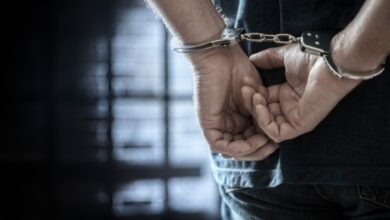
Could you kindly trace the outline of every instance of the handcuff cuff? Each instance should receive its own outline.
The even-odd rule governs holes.
[[[356,80],[366,80],[374,78],[383,72],[385,68],[385,63],[383,63],[375,70],[367,72],[346,72],[336,65],[332,59],[330,48],[330,43],[333,37],[338,32],[332,31],[304,31],[300,37],[296,37],[290,34],[283,33],[279,34],[249,33],[243,33],[243,28],[225,28],[221,35],[221,38],[216,40],[197,44],[183,44],[173,38],[171,42],[171,48],[175,51],[181,53],[188,53],[196,51],[200,51],[218,47],[225,47],[232,46],[244,40],[257,43],[270,42],[278,44],[286,44],[299,43],[301,51],[305,53],[320,56],[323,58],[326,65],[329,69],[331,73],[340,79],[345,78]]]

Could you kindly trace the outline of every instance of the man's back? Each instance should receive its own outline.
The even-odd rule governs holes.
[[[284,182],[293,183],[311,183],[381,185],[386,186],[390,181],[390,134],[390,78],[389,65],[387,65],[386,72],[378,77],[361,84],[343,99],[321,123],[311,132],[280,144],[280,149],[264,161],[254,162],[227,161],[214,154],[216,177],[222,183],[227,182],[238,187],[245,187],[239,182],[246,178],[255,185],[262,186],[276,185]],[[289,33],[299,36],[304,30],[339,30],[345,27],[354,17],[364,1],[328,1],[316,0],[294,1],[283,0],[279,1],[266,0],[258,1],[244,1],[235,2],[227,1],[216,2],[222,8],[222,14],[235,21],[230,23],[237,27],[244,27],[246,32],[279,33]],[[249,55],[269,47],[278,46],[270,44],[257,44],[245,42],[242,46]],[[280,79],[285,72],[281,69],[276,72],[259,71],[264,81],[274,82]],[[225,168],[244,170],[250,168],[253,172],[239,176],[232,175],[230,170]]]

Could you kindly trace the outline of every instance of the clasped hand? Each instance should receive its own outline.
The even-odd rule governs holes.
[[[204,52],[190,55],[188,57],[193,67],[195,87],[194,99],[198,118],[202,131],[212,151],[239,160],[263,160],[277,149],[280,142],[294,138],[310,131],[316,127],[345,95],[358,85],[359,81],[344,79],[340,80],[330,74],[321,57],[306,54],[300,51],[298,45],[288,45],[286,46],[264,50],[248,58],[239,46],[235,46],[227,48],[219,48]],[[255,66],[261,69],[271,69],[285,67],[286,82],[268,87],[263,85]]]

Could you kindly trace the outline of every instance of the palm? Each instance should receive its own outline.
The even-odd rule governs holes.
[[[290,53],[285,54],[284,65],[285,66],[286,82],[282,84],[274,85],[267,88],[268,92],[267,103],[270,114],[271,112],[269,121],[275,122],[272,126],[272,136],[282,135],[281,136],[289,137],[299,132],[300,117],[299,116],[299,104],[303,95],[307,83],[308,75],[308,70],[307,66],[313,63],[313,57],[299,52],[297,47],[292,47]],[[254,103],[259,103],[256,99]],[[296,60],[300,60],[300,62],[296,62]],[[292,60],[290,56],[294,57]]]
[[[264,155],[275,149],[274,144],[268,143],[268,138],[259,132],[252,120],[250,114],[242,104],[242,97],[241,89],[244,85],[251,88],[259,88],[262,83],[254,66],[240,49],[234,48],[225,49],[221,47],[221,51],[216,50],[201,59],[194,61],[195,100],[198,118],[205,136],[212,150],[239,159],[263,159]],[[234,49],[234,52],[229,51]]]
[[[359,83],[355,81],[343,80],[338,80],[331,76],[321,59],[318,57],[302,53],[296,45],[292,45],[278,48],[254,56],[253,60],[258,67],[266,69],[276,68],[285,66],[286,82],[282,84],[268,87],[268,97],[265,97],[260,94],[255,94],[252,101],[255,108],[254,114],[260,127],[274,140],[278,142],[296,137],[302,134],[310,131],[319,124],[341,99],[345,95]]]

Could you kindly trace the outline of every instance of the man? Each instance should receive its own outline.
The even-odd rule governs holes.
[[[221,1],[217,3],[225,17],[226,24],[210,0],[149,0],[150,5],[159,14],[174,36],[184,47],[219,39],[225,25],[244,28],[246,33],[259,32],[270,34],[289,33],[298,36],[309,30],[338,32],[331,40],[330,58],[337,68],[334,73],[352,73],[340,79],[332,75],[331,66],[322,57],[303,53],[297,43],[279,47],[272,44],[256,44],[247,42],[227,47],[215,47],[207,50],[193,51],[185,54],[193,67],[196,106],[200,125],[213,153],[213,171],[222,195],[222,212],[224,219],[390,219],[390,87],[389,64],[381,75],[364,82],[360,79],[376,76],[383,70],[382,65],[390,53],[390,1],[382,0],[353,1],[349,0],[317,0],[287,1],[261,0]],[[285,76],[285,80],[279,81],[280,76]]]

